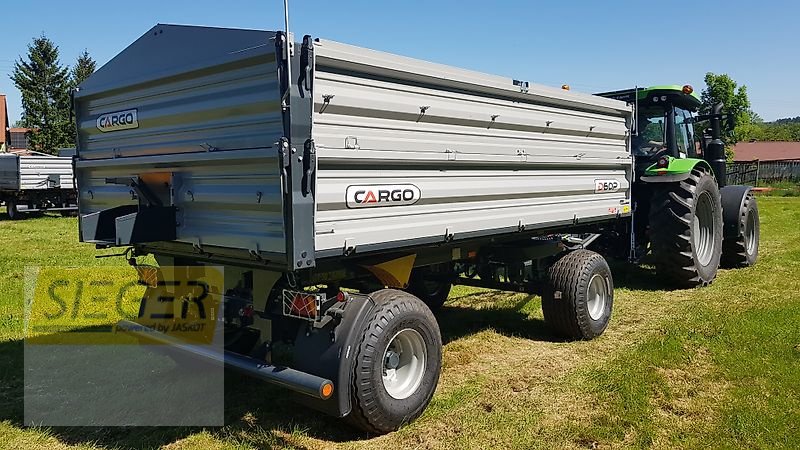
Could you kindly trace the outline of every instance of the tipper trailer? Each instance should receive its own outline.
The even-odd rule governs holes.
[[[205,356],[300,393],[302,402],[373,432],[388,432],[417,417],[430,401],[440,375],[442,344],[439,328],[431,311],[442,305],[452,282],[541,294],[544,317],[555,333],[567,339],[591,339],[603,333],[611,316],[614,280],[603,257],[585,248],[603,228],[630,217],[633,162],[629,147],[632,108],[623,102],[474,72],[306,36],[298,42],[281,32],[157,25],[83,83],[74,96],[78,135],[76,174],[78,180],[81,240],[102,247],[130,247],[130,263],[137,265],[137,256],[153,254],[160,266],[224,266],[225,353]],[[271,350],[281,341],[293,344],[292,360],[279,368]],[[164,335],[163,341],[179,348],[187,346]]]
[[[72,158],[33,152],[34,153],[22,155],[11,153],[0,154],[0,199],[6,206],[8,216],[12,219],[24,218],[28,213],[48,211],[58,211],[65,215],[72,213],[77,210],[77,194],[72,166]]]

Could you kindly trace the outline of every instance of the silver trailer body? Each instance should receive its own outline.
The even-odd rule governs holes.
[[[629,215],[632,160],[627,142],[632,110],[622,102],[555,89],[322,40],[295,43],[290,82],[281,68],[287,50],[281,33],[160,25],[148,32],[84,83],[74,98],[79,131],[77,171],[82,240],[105,245],[135,245],[158,254],[213,256],[231,261],[265,264],[289,270],[313,267],[318,259],[409,248],[416,246],[608,221]]]
[[[72,167],[72,157],[60,157],[45,155],[30,155],[0,154],[0,189],[17,191],[24,190],[43,190],[56,188],[67,189],[74,189],[75,185]]]
[[[611,272],[601,255],[579,248],[607,231],[622,236],[630,230],[632,163],[628,140],[633,111],[623,102],[550,88],[322,40],[302,39],[278,32],[158,25],[91,76],[74,96],[78,135],[76,160],[81,240],[103,246],[132,246],[129,262],[137,266],[137,256],[154,253],[160,266],[220,265],[225,267],[221,316],[225,329],[225,351],[208,358],[304,394],[304,403],[338,417],[353,414],[369,432],[387,432],[419,415],[433,394],[441,367],[441,334],[430,308],[443,305],[453,283],[542,294],[543,315],[564,336],[586,340],[601,335],[609,321],[613,300]],[[271,343],[284,341],[293,344],[291,370],[271,365]],[[417,380],[400,380],[400,373],[414,373]],[[584,233],[567,241],[560,233]]]

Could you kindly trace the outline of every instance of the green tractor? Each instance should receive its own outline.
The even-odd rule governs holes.
[[[702,102],[691,86],[668,85],[603,93],[597,95],[625,101],[635,106],[635,123],[632,129],[631,143],[635,166],[632,204],[635,211],[630,226],[634,233],[620,233],[621,236],[631,236],[629,260],[638,261],[647,255],[651,257],[659,277],[674,286],[683,287],[703,286],[713,282],[719,267],[743,267],[753,265],[757,260],[759,243],[759,216],[757,203],[749,186],[726,186],[726,161],[722,139],[723,127],[733,127],[733,119],[722,113],[723,104],[716,105],[709,114],[697,115]],[[706,122],[710,125],[695,139],[694,123]]]

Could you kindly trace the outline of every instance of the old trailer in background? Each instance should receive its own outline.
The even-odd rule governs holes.
[[[12,219],[24,218],[28,213],[48,211],[58,211],[65,215],[77,211],[77,194],[72,165],[72,156],[56,156],[35,152],[28,154],[0,154],[0,199],[6,206],[8,215]]]
[[[570,339],[591,339],[603,333],[611,317],[614,281],[603,257],[585,248],[607,226],[630,217],[633,168],[629,145],[632,109],[623,102],[474,72],[306,36],[301,41],[281,32],[157,25],[88,79],[74,96],[79,140],[75,165],[79,191],[81,240],[102,247],[129,247],[130,262],[146,273],[136,257],[153,254],[160,266],[224,266],[225,353],[202,355],[295,391],[309,405],[376,433],[392,430],[420,415],[433,395],[441,369],[442,341],[432,310],[442,305],[453,283],[541,294],[545,319],[555,334]],[[279,368],[272,351],[279,342],[293,345],[292,359]],[[148,331],[146,339],[158,340],[157,333]],[[184,347],[165,336],[162,341]]]

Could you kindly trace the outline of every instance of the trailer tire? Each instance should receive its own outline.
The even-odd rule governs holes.
[[[407,291],[421,300],[434,312],[441,308],[447,300],[452,287],[452,283],[443,279],[438,279],[429,275],[434,274],[441,274],[446,273],[441,269],[450,270],[441,266],[427,267],[414,269],[411,274]]]
[[[590,340],[601,335],[607,327],[612,315],[614,286],[610,268],[602,256],[589,250],[581,249],[566,254],[556,261],[548,270],[546,283],[542,293],[542,309],[546,323],[561,337],[572,340]]]
[[[8,199],[6,202],[7,213],[9,217],[9,219],[14,220],[18,220],[24,218],[23,213],[19,212],[16,201],[12,199]]]
[[[352,382],[352,393],[353,407],[347,419],[354,425],[373,434],[381,434],[396,430],[402,425],[415,419],[423,412],[433,396],[441,372],[442,344],[439,327],[430,309],[418,298],[406,292],[392,289],[382,289],[370,295],[377,305],[364,329],[358,345]]]
[[[658,275],[677,287],[686,288],[709,285],[717,275],[722,252],[723,220],[720,192],[713,175],[706,170],[695,168],[686,180],[676,183],[665,184],[654,191],[649,217],[649,237]]]
[[[757,202],[752,192],[748,192],[741,203],[737,218],[739,223],[736,223],[737,235],[733,237],[727,237],[723,239],[721,265],[726,268],[748,267],[754,265],[757,260],[760,241],[760,220]]]

